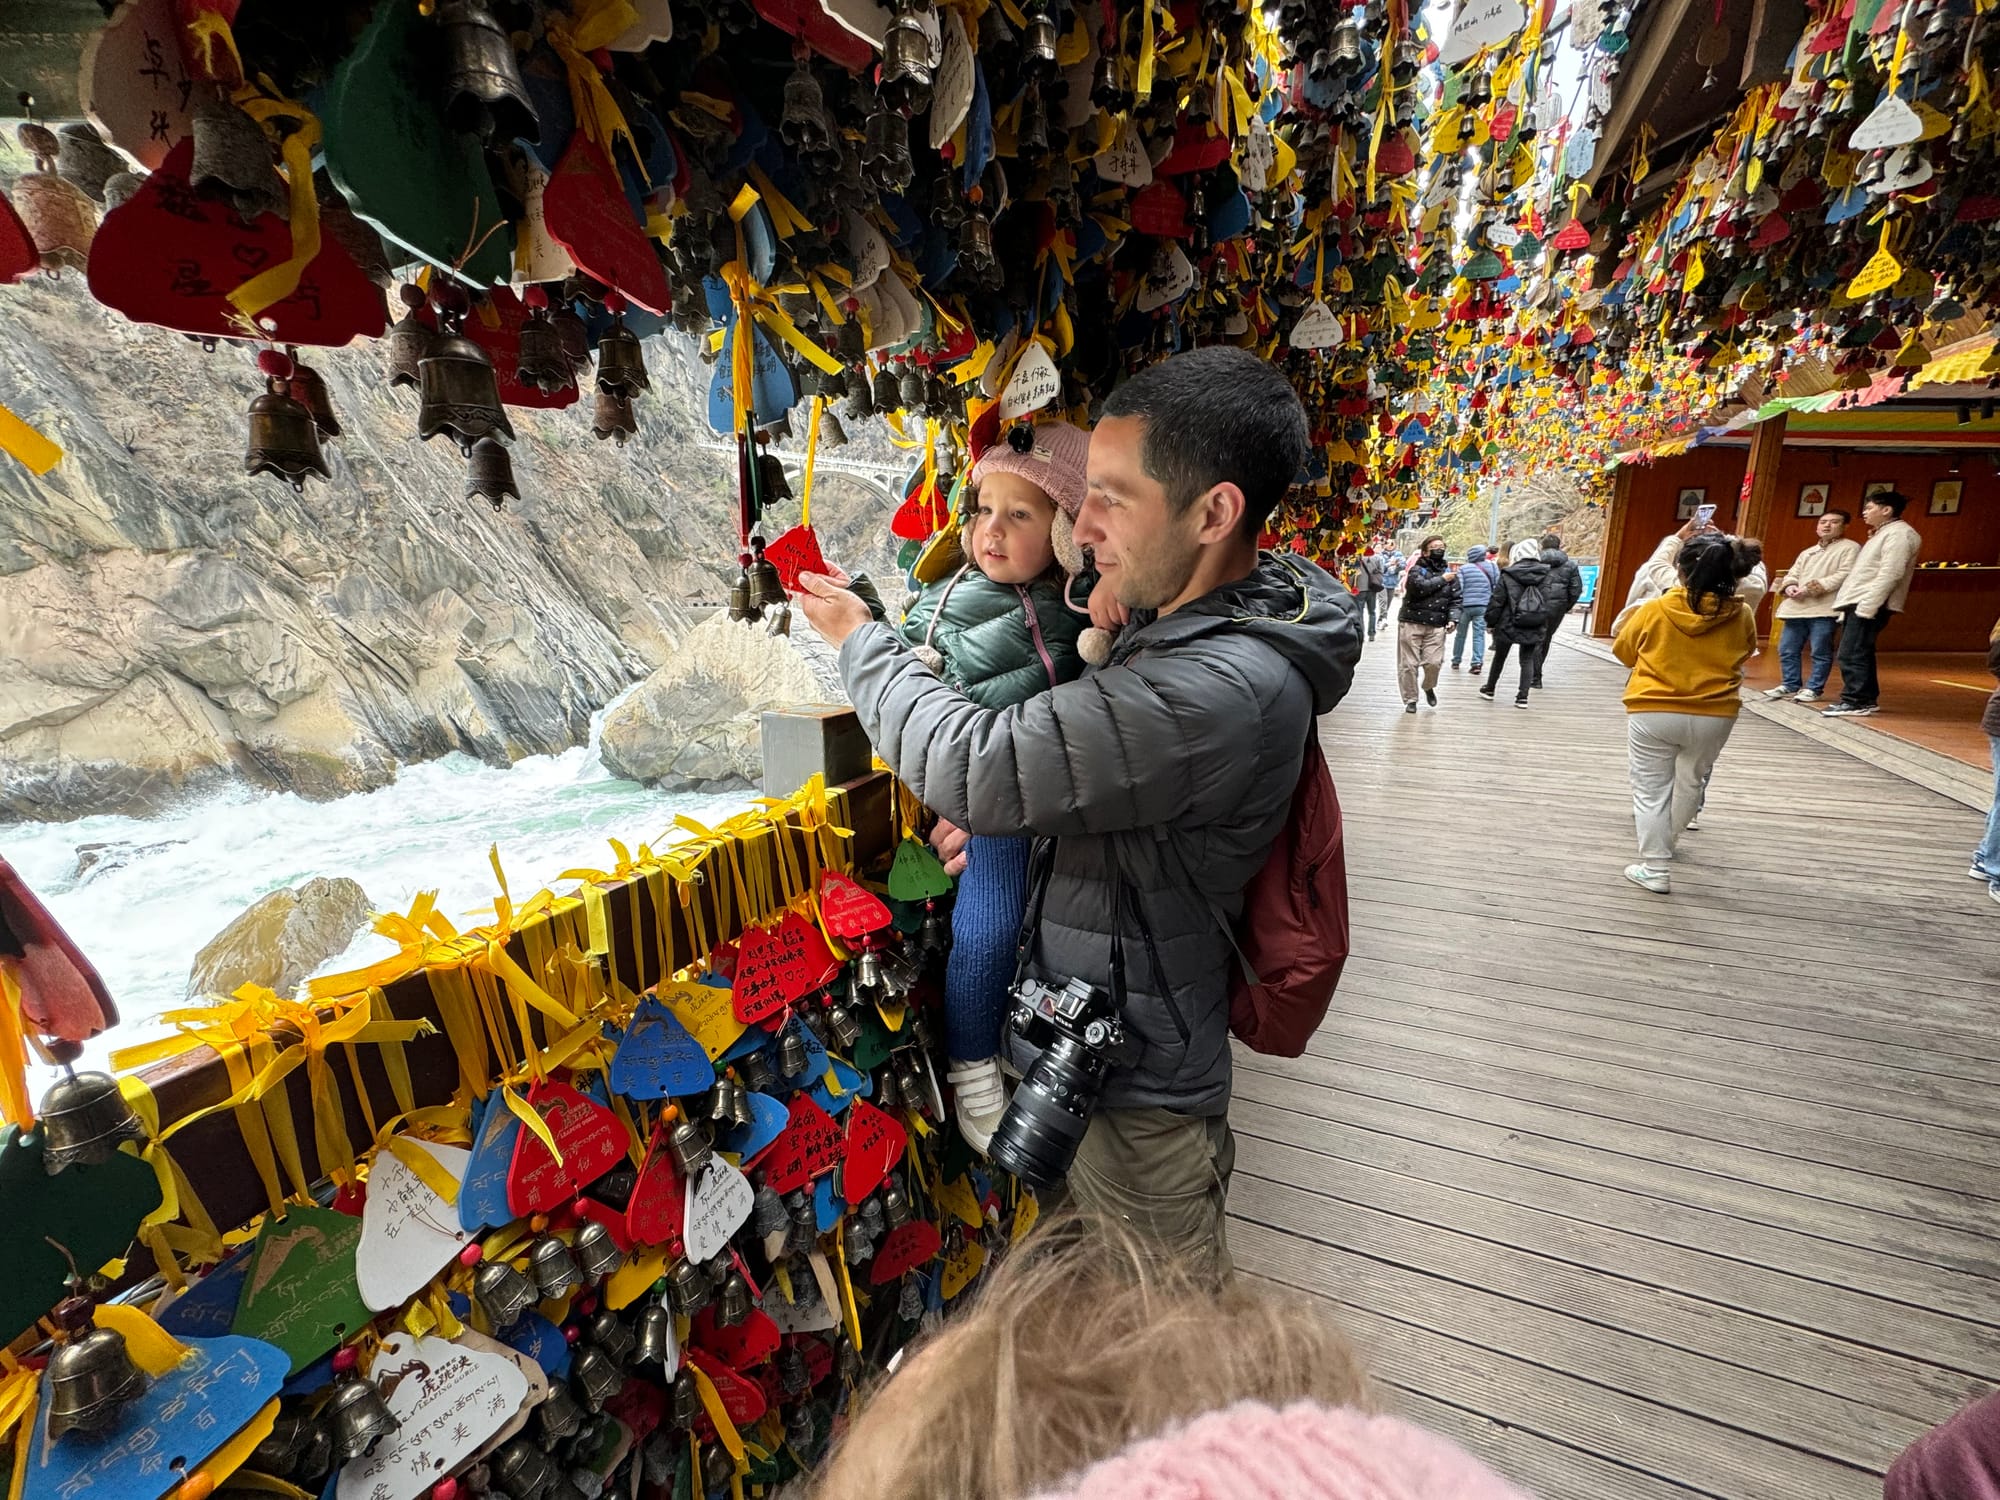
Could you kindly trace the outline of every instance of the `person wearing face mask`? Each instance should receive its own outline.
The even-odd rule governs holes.
[[[1437,705],[1436,687],[1444,659],[1445,640],[1453,613],[1460,605],[1458,570],[1450,564],[1444,538],[1433,535],[1425,539],[1405,581],[1398,630],[1398,686],[1408,714],[1416,714],[1419,668],[1425,700],[1434,709]]]

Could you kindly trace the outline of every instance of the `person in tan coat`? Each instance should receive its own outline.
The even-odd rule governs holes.
[[[1905,606],[1923,540],[1918,532],[1901,518],[1909,500],[1897,491],[1882,491],[1863,499],[1863,519],[1871,531],[1833,602],[1843,622],[1839,658],[1842,681],[1841,701],[1822,711],[1825,716],[1869,716],[1879,712],[1879,685],[1876,666],[1877,641],[1893,616]]]

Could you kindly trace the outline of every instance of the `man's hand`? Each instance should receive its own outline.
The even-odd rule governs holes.
[[[1129,611],[1118,601],[1108,577],[1101,577],[1094,586],[1088,600],[1088,610],[1092,625],[1115,633],[1129,621]]]
[[[798,597],[799,608],[816,632],[832,646],[838,649],[853,632],[871,621],[871,615],[867,605],[861,598],[843,586],[847,576],[805,572],[800,575],[801,592]]]
[[[943,863],[946,875],[955,877],[963,872],[968,863],[966,850],[970,835],[964,830],[940,817],[935,823],[929,837],[929,841]]]

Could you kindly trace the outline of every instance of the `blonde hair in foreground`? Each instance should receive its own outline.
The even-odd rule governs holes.
[[[1060,1221],[1044,1224],[995,1271],[972,1306],[949,1319],[937,1336],[906,1354],[897,1373],[872,1392],[811,1493],[819,1500],[1019,1500],[1170,1426],[1245,1399],[1281,1406],[1300,1399],[1363,1408],[1373,1404],[1358,1353],[1307,1297],[1270,1293],[1237,1278],[1220,1290],[1160,1261],[1124,1232]]]

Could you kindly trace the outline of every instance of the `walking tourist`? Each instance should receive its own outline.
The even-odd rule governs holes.
[[[1870,716],[1879,712],[1879,684],[1876,658],[1878,640],[1895,614],[1904,608],[1921,548],[1922,536],[1901,517],[1909,501],[1894,490],[1877,492],[1863,500],[1862,517],[1871,531],[1833,602],[1842,623],[1839,655],[1842,683],[1841,700],[1821,712],[1827,716]]]
[[[1560,590],[1549,564],[1542,560],[1540,542],[1528,538],[1514,544],[1488,607],[1486,621],[1494,643],[1487,680],[1478,692],[1489,700],[1494,699],[1510,650],[1519,651],[1520,677],[1514,704],[1525,709],[1542,654],[1560,617]]]
[[[1235,1151],[1229,1128],[1228,994],[1238,961],[1228,927],[1290,809],[1313,719],[1345,696],[1363,643],[1355,596],[1296,554],[1259,555],[1258,532],[1307,456],[1307,419],[1292,386],[1275,367],[1238,348],[1214,345],[1148,367],[1116,388],[1091,439],[1088,491],[1074,529],[1126,621],[1105,666],[1010,709],[987,709],[923,667],[858,598],[823,575],[805,574],[801,611],[838,652],[844,685],[877,754],[935,812],[970,834],[1047,838],[1035,861],[1041,918],[1024,940],[1026,977],[1061,987],[1075,979],[1118,1001],[1137,1059],[1110,1064],[1067,1177],[1068,1194],[1090,1215],[1123,1222],[1190,1263],[1225,1270],[1224,1204]],[[1025,1074],[1040,1054],[1020,1036],[1008,1038],[1011,1061]]]
[[[1483,671],[1486,639],[1485,611],[1491,600],[1500,570],[1496,564],[1488,559],[1488,549],[1481,544],[1468,548],[1465,565],[1459,569],[1460,598],[1458,622],[1452,645],[1451,668],[1459,670],[1463,662],[1468,633],[1471,638],[1471,672],[1476,675]]]
[[[1426,537],[1406,576],[1399,616],[1397,645],[1398,685],[1407,713],[1416,714],[1419,668],[1425,700],[1433,709],[1437,705],[1436,687],[1443,661],[1444,642],[1452,612],[1459,606],[1459,571],[1449,564],[1446,543],[1441,536]]]
[[[1383,594],[1383,560],[1368,548],[1353,560],[1349,573],[1350,586],[1361,603],[1366,618],[1367,638],[1371,641],[1376,637],[1378,601]]]
[[[2000,687],[1996,687],[1985,705],[1981,727],[1989,738],[1989,753],[1995,780],[1993,799],[1983,840],[1974,852],[1970,874],[1987,881],[1989,893],[1996,902],[2000,902]],[[2000,621],[1997,621],[1990,636],[1987,658],[1989,673],[2000,680]]]
[[[1550,530],[1540,537],[1541,559],[1551,567],[1553,585],[1558,589],[1560,608],[1550,631],[1550,637],[1581,599],[1583,588],[1581,570],[1563,550],[1559,533]],[[1543,687],[1543,673],[1548,652],[1545,647],[1536,658],[1533,688]]]
[[[1859,543],[1844,534],[1851,519],[1849,512],[1838,508],[1825,510],[1816,522],[1817,541],[1805,549],[1775,584],[1779,600],[1773,614],[1780,625],[1779,654],[1781,682],[1763,695],[1772,700],[1796,697],[1798,703],[1818,703],[1830,675],[1837,624],[1834,602],[1861,549]],[[1804,678],[1803,657],[1809,650],[1812,661],[1810,682]]]
[[[1010,1252],[978,1296],[932,1339],[913,1348],[894,1375],[852,1418],[812,1492],[813,1500],[1259,1500],[1526,1500],[1525,1496],[1449,1441],[1403,1420],[1371,1411],[1376,1398],[1356,1349],[1310,1301],[1240,1279],[1218,1289],[1148,1256],[1124,1234],[1100,1240],[1053,1221]]]
[[[1737,557],[1730,538],[1703,534],[1685,543],[1676,559],[1680,584],[1634,610],[1612,643],[1615,654],[1631,671],[1623,698],[1628,715],[1628,751],[1640,861],[1625,868],[1625,878],[1659,894],[1671,891],[1669,869],[1682,833],[1698,809],[1702,788],[1739,714],[1742,671],[1754,643],[1754,626],[1737,594]]]
[[[972,470],[964,503],[963,568],[923,591],[904,622],[902,635],[943,679],[985,708],[1014,706],[1080,675],[1079,637],[1088,618],[1066,607],[1066,586],[1085,567],[1071,531],[1086,492],[1089,436],[1068,423],[1048,422],[1032,428],[1032,446],[994,443]],[[952,942],[945,980],[945,1034],[958,1128],[969,1146],[983,1153],[1006,1105],[998,1048],[1018,934],[1025,907],[1030,840],[1022,837],[972,837],[952,908]]]
[[[1383,561],[1382,583],[1385,595],[1392,598],[1398,595],[1406,572],[1406,560],[1401,550],[1393,545]]]

